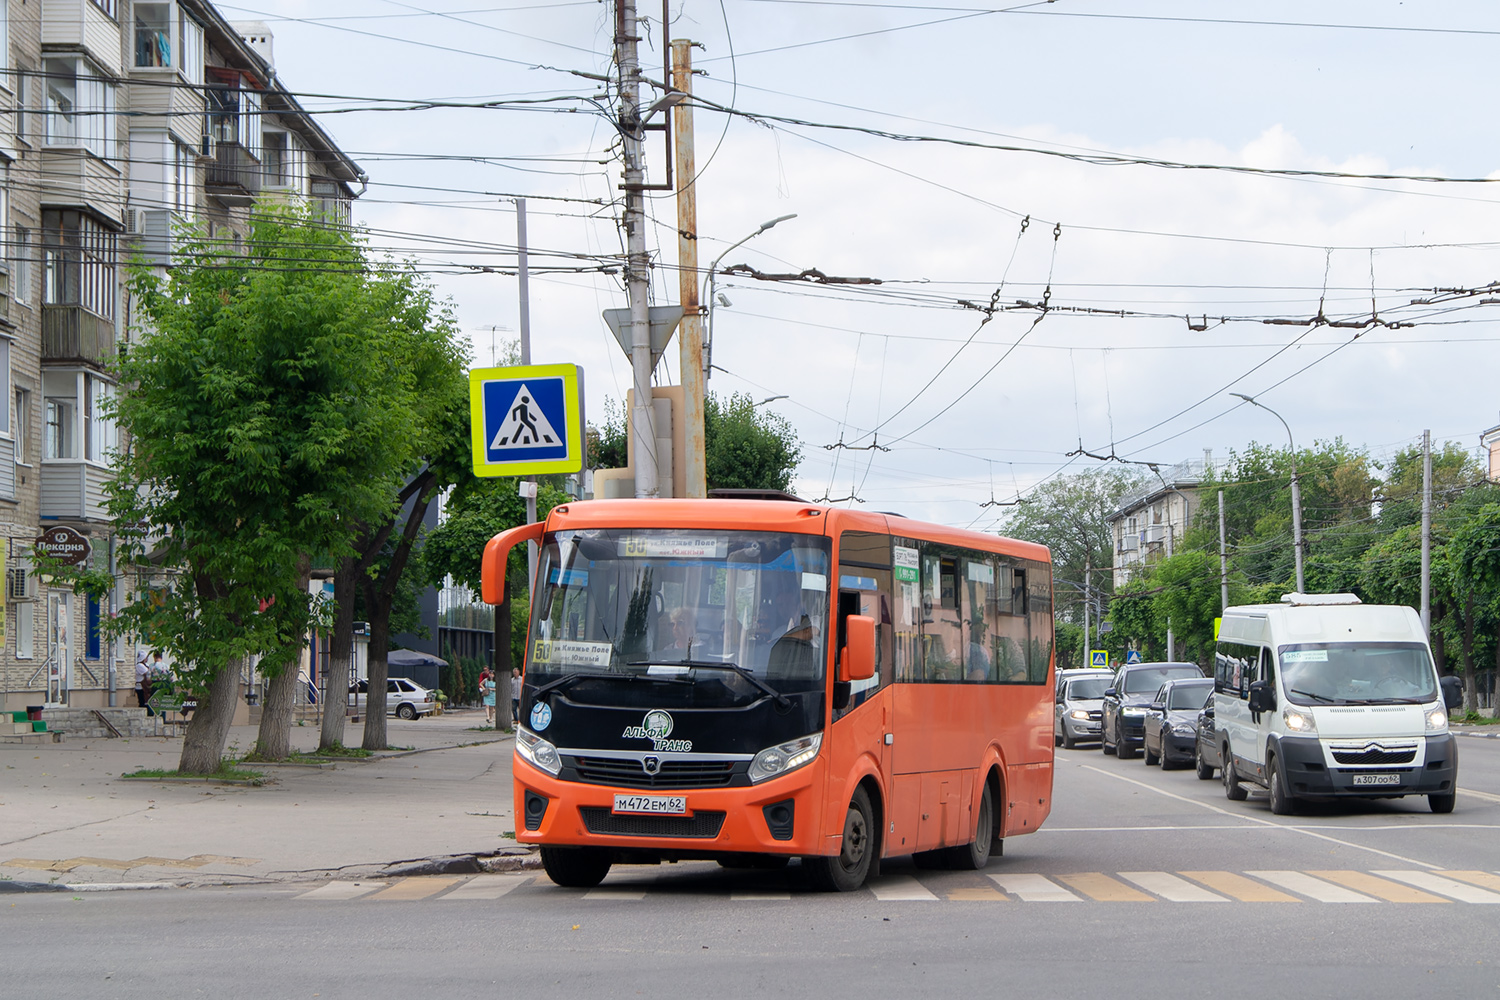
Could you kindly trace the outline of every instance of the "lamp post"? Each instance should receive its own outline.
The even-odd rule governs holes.
[[[1289,425],[1279,413],[1259,402],[1251,396],[1240,393],[1230,393],[1242,400],[1271,413],[1282,423],[1288,434],[1292,468],[1291,477],[1291,491],[1293,510],[1293,525],[1296,586],[1299,593],[1305,592],[1303,560],[1299,483],[1296,468],[1295,446]]]
[[[748,241],[783,222],[797,217],[796,212],[776,217],[763,223],[753,232],[729,247],[715,258],[709,267],[706,282],[706,293],[701,299],[707,303],[708,315],[707,333],[708,341],[704,366],[706,379],[711,376],[712,360],[712,352],[714,340],[713,320],[715,301],[714,297],[717,269],[723,258]]]

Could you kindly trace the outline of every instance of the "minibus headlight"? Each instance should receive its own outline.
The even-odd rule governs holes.
[[[1292,732],[1299,733],[1313,733],[1318,732],[1312,713],[1288,707],[1283,713],[1283,719],[1287,729]]]
[[[516,748],[521,757],[538,768],[554,776],[561,772],[561,761],[555,746],[546,740],[524,728],[517,726],[516,731]]]
[[[755,755],[748,769],[749,781],[755,783],[796,770],[815,759],[821,745],[822,733],[816,733],[780,745],[764,749]]]
[[[1446,730],[1448,721],[1445,709],[1440,705],[1429,709],[1425,713],[1425,729],[1430,732]]]
[[[1075,709],[1070,714],[1071,718],[1075,720],[1086,721],[1089,719],[1089,714],[1087,710],[1079,709]]]

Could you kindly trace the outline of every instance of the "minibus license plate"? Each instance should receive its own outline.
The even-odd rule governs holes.
[[[616,795],[614,798],[613,813],[621,813],[683,815],[687,813],[686,800],[683,796],[627,795]]]
[[[1357,785],[1372,786],[1399,785],[1402,777],[1398,774],[1355,774],[1353,778],[1353,784]]]

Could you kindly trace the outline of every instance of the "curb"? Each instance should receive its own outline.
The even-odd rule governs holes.
[[[1486,732],[1466,730],[1451,730],[1455,735],[1473,738],[1488,739],[1500,739],[1500,732]]]
[[[95,892],[125,890],[146,890],[176,888],[173,884],[165,882],[65,883],[44,883],[34,882],[0,881],[0,893],[87,892]]]
[[[138,782],[168,784],[214,784],[259,787],[269,783],[267,778],[239,779],[204,777],[139,777],[122,775],[114,780],[128,782]]]

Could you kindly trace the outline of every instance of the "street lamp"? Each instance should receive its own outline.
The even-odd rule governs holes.
[[[789,396],[783,394],[781,395],[776,395],[760,400],[752,405],[756,407],[764,405],[774,401],[789,398]]]
[[[797,217],[796,212],[776,217],[763,223],[753,232],[729,247],[711,262],[705,282],[706,294],[700,297],[700,301],[708,302],[708,319],[707,326],[708,340],[705,365],[705,380],[711,376],[712,363],[713,335],[714,296],[717,268],[722,259],[740,246],[757,236],[772,228],[780,223]]]
[[[1293,525],[1296,584],[1298,593],[1305,593],[1303,559],[1299,484],[1296,466],[1295,446],[1289,425],[1279,413],[1259,402],[1251,396],[1241,393],[1230,393],[1242,400],[1273,414],[1282,423],[1288,434],[1292,468],[1291,479],[1291,491],[1293,510]]]

